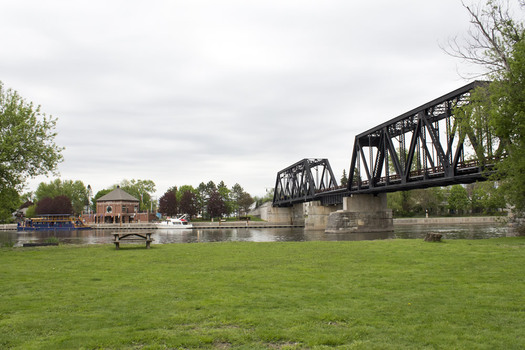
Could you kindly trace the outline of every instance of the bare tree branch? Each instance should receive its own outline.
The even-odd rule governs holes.
[[[481,66],[485,72],[476,76],[497,76],[510,69],[509,62],[512,57],[513,48],[516,43],[523,39],[524,28],[522,23],[514,20],[510,12],[509,0],[487,0],[484,7],[462,4],[471,17],[470,22],[473,26],[467,33],[466,37],[462,38],[455,37],[449,40],[447,47],[441,47],[447,54],[477,66]],[[520,8],[525,7],[525,0],[519,0]]]

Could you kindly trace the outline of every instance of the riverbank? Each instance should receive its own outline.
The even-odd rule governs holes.
[[[420,240],[394,240],[353,242],[237,243],[171,245],[155,245],[150,249],[129,245],[117,251],[111,244],[106,245],[0,249],[1,278],[0,293],[4,302],[0,304],[0,347],[16,349],[40,348],[44,349],[99,348],[124,349],[148,348],[237,349],[303,349],[307,348],[404,349],[495,348],[516,349],[525,347],[525,339],[519,326],[524,318],[522,294],[525,284],[522,268],[525,262],[525,238],[503,238],[477,241],[455,240],[442,243],[427,243]]]
[[[497,223],[505,224],[507,220],[507,216],[473,216],[471,217],[440,217],[418,218],[400,218],[394,219],[394,225],[446,225],[450,224],[454,225],[463,224],[467,225],[470,224],[499,224]]]

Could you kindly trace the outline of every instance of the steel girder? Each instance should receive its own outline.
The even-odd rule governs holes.
[[[290,206],[296,203],[305,202],[314,200],[319,193],[333,189],[338,187],[336,180],[328,160],[326,159],[304,159],[278,172],[274,190],[273,205],[283,207]]]
[[[467,104],[471,90],[485,82],[474,82],[356,136],[353,151],[347,189],[347,193],[378,193],[463,183],[469,183],[486,179],[487,169],[491,168],[481,154],[476,154],[477,144],[476,137],[458,122],[453,114],[454,108]],[[470,150],[466,150],[468,137]]]
[[[454,115],[454,109],[469,103],[470,92],[476,87],[488,83],[476,81],[421,106],[356,136],[355,139],[347,187],[339,188],[327,159],[304,159],[280,171],[277,175],[273,201],[273,206],[290,206],[296,203],[318,200],[324,205],[341,204],[343,197],[361,193],[379,193],[464,183],[486,180],[497,159],[479,153],[480,141],[470,128],[460,125]],[[322,170],[321,181],[314,181],[312,169],[316,169],[316,176],[320,166]]]

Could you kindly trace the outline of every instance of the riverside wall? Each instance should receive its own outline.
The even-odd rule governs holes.
[[[503,224],[507,222],[507,217],[495,216],[477,216],[473,217],[446,217],[424,218],[400,218],[394,219],[394,225],[429,225],[464,224],[496,224],[500,223]]]

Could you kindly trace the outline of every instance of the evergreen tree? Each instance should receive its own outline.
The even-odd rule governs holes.
[[[345,168],[344,170],[343,168],[343,173],[341,178],[340,181],[340,185],[346,187],[348,183],[348,178],[346,172]]]
[[[223,198],[217,190],[214,190],[210,195],[207,205],[207,212],[208,214],[211,218],[218,217],[220,218],[227,214],[227,210],[226,205]]]

